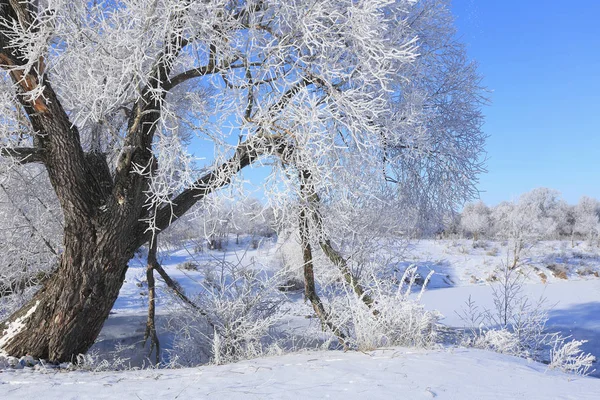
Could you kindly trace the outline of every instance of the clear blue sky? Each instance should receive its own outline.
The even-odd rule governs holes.
[[[486,121],[484,129],[489,136],[487,148],[488,152],[487,173],[481,177],[479,187],[482,201],[491,204],[513,199],[523,192],[542,186],[559,190],[567,202],[574,203],[584,194],[600,199],[600,0],[565,1],[549,0],[453,0],[453,10],[461,40],[468,45],[468,55],[479,63],[485,86],[490,90],[491,105],[485,108]]]

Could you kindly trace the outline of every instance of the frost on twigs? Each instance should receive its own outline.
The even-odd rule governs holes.
[[[548,305],[542,296],[536,301],[532,301],[523,291],[523,285],[524,279],[520,268],[513,268],[510,262],[506,262],[496,273],[499,279],[491,285],[494,308],[481,310],[471,298],[467,301],[466,308],[459,315],[468,327],[468,333],[463,339],[463,344],[488,349],[502,353],[541,360],[545,357],[548,345],[556,335],[546,331],[546,323],[548,319]]]
[[[459,315],[467,327],[462,341],[463,345],[492,350],[497,352],[531,359],[549,364],[549,368],[585,375],[591,372],[590,368],[595,359],[593,355],[584,352],[581,347],[586,341],[573,340],[569,341],[559,333],[548,331],[546,324],[548,320],[548,305],[542,296],[537,302],[532,302],[524,293],[523,280],[519,269],[512,268],[507,263],[498,273],[500,279],[492,285],[494,308],[481,310],[471,298],[466,302],[466,306]]]
[[[388,280],[365,274],[362,282],[370,288],[369,294],[376,300],[372,308],[366,306],[364,302],[359,299],[348,285],[344,285],[330,300],[330,305],[335,324],[343,327],[348,331],[350,344],[357,349],[365,351],[387,346],[405,346],[423,348],[432,347],[438,341],[438,324],[441,316],[438,312],[426,310],[420,299],[433,272],[426,278],[425,282],[417,294],[411,294],[416,277],[416,268],[408,268],[404,279],[397,284],[392,283]]]
[[[585,344],[588,341],[582,340],[576,340],[566,341],[567,338],[557,338],[551,351],[551,360],[548,368],[559,369],[565,372],[570,372],[583,375],[591,373],[590,369],[593,363],[597,360],[592,354],[586,353],[581,349],[581,345]]]
[[[259,186],[280,230],[296,226],[300,210],[310,218],[310,244],[325,249],[356,297],[366,298],[358,281],[360,267],[381,242],[400,242],[409,236],[435,231],[460,203],[476,194],[477,175],[483,171],[482,90],[475,64],[467,59],[464,47],[457,41],[448,3],[440,0],[305,1],[221,0],[122,0],[117,2],[29,1],[3,8],[0,41],[21,64],[2,67],[1,86],[10,90],[0,93],[0,149],[3,159],[12,156],[3,149],[23,146],[50,151],[35,161],[45,163],[66,219],[96,231],[91,236],[119,242],[107,263],[120,264],[158,231],[163,231],[199,202],[208,210],[215,202],[215,191],[238,203],[247,196],[248,168],[263,167],[266,176]],[[223,289],[211,292],[212,310],[255,312],[258,305],[248,305],[227,293],[251,286],[241,298],[252,298],[257,282],[253,279],[223,281]],[[241,348],[237,323],[219,324],[215,314],[208,337],[218,332],[212,348],[219,349],[230,339],[236,354],[214,352],[222,360],[247,351],[258,343],[247,339]],[[49,118],[38,118],[23,101],[54,100]],[[38,79],[34,89],[22,94],[14,77],[15,68]],[[93,244],[74,242],[74,250],[94,254]],[[38,241],[59,252],[41,229]],[[24,24],[16,14],[31,9],[32,18]],[[99,279],[84,279],[102,286],[107,268]],[[407,302],[406,315],[421,312]],[[77,211],[80,199],[94,198]],[[219,220],[213,226],[215,232],[225,224]],[[63,263],[65,270],[80,266]],[[375,281],[364,286],[371,292]],[[108,313],[110,300],[103,304]]]
[[[0,230],[0,253],[4,259],[0,266],[0,320],[14,312],[30,298],[58,264],[58,259],[62,246],[62,216],[57,200],[52,194],[49,183],[35,181],[41,177],[46,177],[46,173],[40,165],[31,164],[21,167],[14,168],[5,175],[0,177],[0,219],[2,223]]]
[[[475,193],[474,183],[483,169],[480,157],[484,142],[480,107],[485,101],[474,64],[467,60],[463,46],[455,40],[450,11],[444,2],[407,0],[341,1],[235,1],[127,0],[101,3],[56,0],[32,3],[35,19],[24,25],[13,20],[0,23],[9,48],[19,49],[24,73],[33,69],[44,58],[44,81],[50,83],[81,141],[82,151],[106,155],[110,169],[143,176],[145,192],[143,220],[152,232],[163,229],[188,209],[180,195],[192,194],[195,200],[225,186],[237,186],[241,194],[248,180],[239,171],[249,165],[265,166],[264,195],[284,222],[285,204],[298,198],[297,173],[303,169],[311,172],[316,190],[329,206],[349,209],[351,204],[380,203],[401,210],[412,225],[403,232],[438,230],[442,218],[452,212],[457,204]],[[35,135],[19,107],[14,83],[3,73],[0,103],[0,149],[33,144]],[[119,204],[125,206],[128,193],[116,193]],[[137,156],[150,149],[153,157]]]

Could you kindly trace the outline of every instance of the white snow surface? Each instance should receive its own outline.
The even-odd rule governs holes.
[[[474,349],[458,349],[418,350],[402,348],[389,348],[367,353],[355,352],[306,352],[246,361],[228,365],[169,370],[151,370],[95,373],[85,372],[53,372],[49,373],[6,371],[0,374],[0,398],[77,399],[187,399],[191,398],[224,399],[430,399],[544,399],[597,399],[600,392],[600,380],[547,370],[544,365],[517,358]]]

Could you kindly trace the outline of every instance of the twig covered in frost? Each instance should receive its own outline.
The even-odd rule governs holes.
[[[586,375],[592,372],[590,370],[593,362],[597,359],[592,354],[586,353],[581,349],[581,345],[585,344],[587,340],[576,340],[566,341],[567,338],[557,338],[551,351],[549,368],[555,369],[559,369],[565,372],[570,372],[582,375]]]

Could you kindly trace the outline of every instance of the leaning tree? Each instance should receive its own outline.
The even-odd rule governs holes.
[[[456,42],[447,0],[411,0],[121,0],[93,1],[47,0],[0,0],[0,167],[5,178],[35,163],[42,165],[62,211],[62,246],[57,267],[31,300],[0,325],[0,351],[17,356],[26,354],[55,361],[66,361],[91,347],[116,299],[133,253],[207,196],[236,181],[243,167],[269,161],[272,205],[284,205],[300,221],[306,261],[310,261],[310,244],[317,244],[336,264],[358,294],[362,293],[331,237],[354,220],[347,216],[379,200],[390,220],[401,217],[426,228],[473,193],[477,174],[482,171],[481,90],[474,65],[466,59],[464,48]],[[204,164],[187,153],[192,148],[204,157],[212,153]]]

